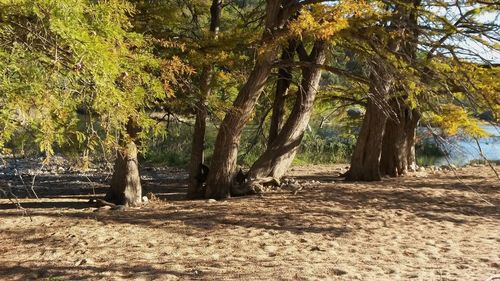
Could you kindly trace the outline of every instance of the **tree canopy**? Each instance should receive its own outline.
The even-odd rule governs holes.
[[[30,141],[49,157],[57,149],[84,149],[104,152],[113,149],[126,161],[137,158],[134,145],[169,132],[158,112],[194,125],[190,172],[193,192],[202,197],[218,198],[256,192],[255,185],[265,178],[279,179],[290,165],[301,142],[315,109],[344,109],[350,106],[365,108],[364,121],[349,124],[359,128],[348,179],[377,180],[384,172],[396,177],[415,167],[415,130],[419,122],[442,128],[443,134],[452,135],[464,132],[476,138],[486,135],[475,117],[486,110],[492,113],[494,122],[498,122],[500,84],[499,67],[484,52],[498,53],[500,33],[497,2],[490,1],[402,0],[380,1],[307,1],[289,0],[245,1],[163,0],[159,1],[93,0],[0,0],[0,148],[14,147]],[[242,136],[248,125],[258,126],[258,134],[267,138],[244,180],[235,183]],[[204,155],[206,145],[205,134],[207,120],[218,129],[208,171]],[[235,192],[234,185],[246,187]]]

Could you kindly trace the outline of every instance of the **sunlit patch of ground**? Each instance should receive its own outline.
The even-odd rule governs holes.
[[[485,167],[472,167],[458,171],[460,181],[452,172],[435,174],[417,173],[404,178],[389,179],[376,183],[347,183],[334,178],[340,171],[338,166],[295,167],[289,174],[301,181],[316,181],[294,195],[288,191],[273,192],[260,197],[246,197],[214,202],[181,200],[184,189],[177,177],[151,175],[144,182],[146,192],[154,192],[159,198],[143,208],[123,211],[96,211],[80,193],[102,192],[103,183],[92,185],[60,176],[56,182],[45,179],[46,190],[40,189],[41,200],[21,199],[21,204],[29,211],[27,216],[5,199],[0,199],[0,279],[5,280],[118,280],[122,279],[157,280],[484,280],[500,274],[500,186],[492,171]]]

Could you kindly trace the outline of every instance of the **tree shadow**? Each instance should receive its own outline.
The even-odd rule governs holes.
[[[429,181],[405,180],[404,185],[409,188],[412,188],[417,190],[422,189],[430,189],[456,191],[464,191],[469,192],[471,191],[486,195],[497,195],[500,187],[497,183],[496,187],[493,183],[485,183],[483,177],[478,176],[474,177],[468,177],[468,181],[475,180],[471,183],[461,182],[459,181],[465,179],[464,177],[456,178],[458,177],[443,177],[439,178],[439,182]]]
[[[498,196],[487,196],[487,200],[491,205],[483,201],[480,196],[474,193],[475,197],[468,197],[463,194],[455,193],[452,194],[448,191],[471,191],[468,186],[464,186],[459,183],[450,183],[444,184],[440,183],[418,182],[413,183],[405,182],[404,188],[397,187],[398,181],[388,180],[376,183],[362,183],[366,187],[358,189],[351,186],[361,183],[350,183],[342,182],[335,184],[334,188],[328,187],[318,188],[318,195],[315,194],[316,200],[324,200],[350,206],[355,209],[381,209],[404,210],[412,213],[418,216],[438,221],[447,221],[464,224],[465,220],[452,217],[451,215],[488,217],[493,218],[498,218],[500,211],[499,207],[500,203]],[[483,196],[486,195],[498,194],[498,191],[490,190],[491,186],[487,184],[477,188],[481,191]]]
[[[49,209],[53,208],[62,209],[84,209],[92,207],[87,201],[52,201],[28,202],[24,202],[20,203],[23,208],[30,209]],[[15,204],[11,202],[9,203],[0,203],[0,210],[17,209],[19,207]],[[77,198],[80,199],[82,198]]]
[[[186,272],[181,272],[160,268],[165,267],[160,264],[156,267],[144,264],[132,264],[120,265],[115,264],[91,265],[85,264],[77,266],[59,266],[47,264],[42,266],[24,265],[8,266],[0,265],[0,276],[8,277],[12,278],[14,276],[19,277],[19,280],[33,280],[40,279],[47,280],[62,278],[66,280],[91,280],[97,278],[111,278],[119,276],[126,279],[133,279],[139,277],[143,279],[154,280],[160,279],[166,275],[172,275],[178,278],[189,278],[189,280],[202,280],[206,274],[200,271]],[[31,261],[39,263],[41,261]],[[29,264],[30,260],[25,262]]]
[[[107,211],[99,212],[69,211],[55,213],[49,210],[32,210],[30,216],[42,216],[59,218],[66,217],[77,219],[94,219],[102,222],[111,223],[141,225],[151,227],[163,228],[171,222],[181,222],[186,225],[194,227],[200,231],[212,230],[218,228],[232,226],[258,229],[268,231],[288,231],[295,234],[314,233],[320,233],[336,237],[346,234],[350,230],[342,225],[338,225],[336,221],[329,220],[329,218],[342,218],[346,213],[323,210],[311,210],[305,218],[303,211],[299,209],[281,213],[271,213],[262,208],[251,210],[246,209],[231,212],[228,216],[228,205],[212,205],[203,207],[200,203],[192,207],[180,210],[176,207],[135,209],[127,211]],[[0,217],[17,217],[17,213],[0,213]],[[327,218],[322,222],[321,218]],[[171,230],[175,232],[176,228]]]
[[[45,208],[76,209],[77,211],[65,211],[61,215],[77,218],[87,218],[91,216],[111,222],[151,225],[159,221],[180,221],[201,229],[209,229],[219,226],[235,226],[260,228],[265,230],[288,231],[295,233],[328,233],[335,236],[343,235],[350,230],[338,224],[338,220],[349,219],[345,212],[339,212],[331,205],[343,206],[351,212],[361,209],[378,209],[405,210],[421,217],[436,221],[447,221],[455,223],[466,223],[469,219],[455,217],[455,215],[470,217],[476,216],[498,218],[499,210],[496,206],[500,205],[497,188],[492,184],[484,182],[484,178],[479,176],[469,180],[480,193],[490,195],[487,199],[495,205],[489,206],[477,198],[471,198],[460,192],[471,192],[470,187],[461,183],[455,178],[420,179],[414,178],[385,179],[381,182],[343,182],[325,173],[318,173],[314,175],[294,178],[313,179],[323,184],[309,185],[297,195],[283,192],[275,195],[267,195],[263,198],[255,197],[235,198],[222,203],[210,204],[205,201],[187,201],[183,198],[186,191],[185,182],[178,177],[166,177],[162,182],[153,177],[143,179],[143,194],[152,193],[162,201],[172,202],[176,206],[164,207],[147,206],[143,209],[120,212],[90,213],[84,210],[93,206],[83,201],[68,201],[72,198],[88,200],[89,196],[75,191],[76,195],[58,194],[47,194],[45,198],[55,198],[56,200],[37,202],[21,202],[22,206],[29,209],[34,215],[61,216]],[[0,210],[15,209],[16,205],[9,203],[1,203]],[[289,206],[293,208],[281,212],[276,212],[271,206]],[[57,184],[62,187],[56,191],[62,190],[66,183],[60,180]],[[9,216],[13,213],[0,213],[0,216]],[[337,221],[324,218],[337,218]],[[75,190],[82,191],[77,185]]]
[[[14,197],[19,198],[22,207],[32,209],[56,208],[84,209],[94,206],[86,202],[92,198],[102,198],[108,190],[110,179],[109,175],[104,174],[91,176],[76,174],[62,174],[60,175],[40,175],[36,177],[35,185],[33,187],[37,197],[41,199],[61,199],[61,201],[35,201],[35,197],[31,190],[31,176],[24,176],[22,180],[19,176],[5,175],[0,175],[0,186],[10,186],[2,188],[5,190],[10,190],[13,194],[13,200],[6,203],[0,203],[0,210],[12,209],[19,208],[15,203]],[[176,201],[185,200],[185,196],[187,189],[183,174],[178,175],[160,174],[150,169],[146,169],[141,176],[141,180],[143,187],[143,194],[153,193],[158,198],[163,200]],[[83,200],[80,202],[69,202],[70,199]],[[27,198],[31,199],[29,201],[23,200]]]

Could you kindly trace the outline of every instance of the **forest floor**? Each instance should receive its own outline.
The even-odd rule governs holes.
[[[97,209],[86,202],[91,194],[103,194],[107,185],[106,175],[43,175],[36,178],[36,190],[40,199],[18,199],[25,211],[16,208],[8,199],[0,199],[0,280],[7,280],[482,280],[500,280],[500,185],[492,170],[487,167],[469,167],[453,172],[418,172],[404,178],[388,179],[376,183],[344,182],[335,177],[346,169],[341,166],[293,167],[288,176],[309,184],[296,194],[283,190],[263,195],[218,201],[209,200],[193,201],[182,200],[185,188],[181,182],[185,175],[182,171],[170,169],[148,169],[143,172],[143,187],[153,200],[143,208],[118,211]],[[16,178],[0,177],[1,187]]]

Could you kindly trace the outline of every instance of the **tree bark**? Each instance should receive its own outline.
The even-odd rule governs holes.
[[[210,85],[212,81],[212,67],[207,65],[203,69],[200,78],[200,95],[195,107],[195,123],[193,132],[191,156],[188,169],[189,173],[187,196],[188,199],[202,198],[204,196],[202,188],[204,184],[201,179],[201,174],[200,165],[204,164],[204,154],[207,112],[206,103],[211,91]],[[222,5],[222,0],[213,0],[210,9],[210,36],[214,39],[216,38],[219,30]]]
[[[205,197],[208,198],[220,199],[230,197],[230,189],[236,166],[237,157],[242,130],[249,118],[257,100],[271,71],[272,63],[275,57],[275,50],[270,50],[261,56],[255,66],[248,80],[235,101],[231,110],[226,115],[220,127],[216,140],[214,153],[211,164],[211,167],[207,181],[207,187]]]
[[[292,68],[291,63],[289,66],[281,67],[278,71],[278,78],[276,84],[276,88],[275,95],[273,103],[270,125],[268,141],[268,146],[271,146],[273,142],[276,138],[282,128],[285,111],[285,103],[289,88],[291,84],[292,78]],[[286,62],[291,62],[293,59],[296,47],[296,40],[291,40],[287,48],[283,49],[281,57],[281,61]]]
[[[272,143],[253,165],[248,173],[248,177],[252,180],[269,177],[279,180],[290,166],[294,158],[302,139],[312,111],[321,76],[321,69],[315,67],[307,68],[302,68],[303,76],[292,111],[282,129]],[[317,41],[307,60],[314,65],[322,65],[326,58],[326,43],[322,41]]]
[[[375,181],[381,179],[380,169],[382,168],[384,174],[398,174],[406,171],[408,155],[406,146],[407,142],[404,136],[405,126],[400,127],[397,119],[387,121],[387,115],[381,106],[375,106],[376,101],[385,106],[391,95],[398,90],[394,86],[394,79],[384,66],[387,62],[374,60],[373,70],[371,74],[372,86],[372,95],[369,100],[365,117],[351,161],[351,167],[346,176],[346,180],[354,180]],[[385,48],[396,55],[401,59],[411,62],[415,59],[418,33],[416,27],[418,27],[417,21],[418,17],[417,13],[420,0],[406,0],[396,5],[390,5],[393,12],[386,28],[397,36],[387,41]],[[384,146],[385,153],[382,165],[380,165],[384,137],[387,133],[385,145],[392,141],[392,146]]]
[[[380,163],[380,172],[382,176],[387,175],[394,177],[402,175],[407,172],[407,141],[405,129],[406,129],[407,115],[407,111],[408,109],[403,100],[395,99],[391,105],[393,113],[388,119],[386,123],[382,147],[382,151]]]
[[[133,120],[131,118],[127,126],[127,130],[128,136],[124,139],[122,136],[121,147],[118,151],[116,161],[115,159],[114,171],[112,176],[110,189],[104,199],[117,205],[134,206],[139,206],[142,202],[142,190],[138,165],[137,151],[137,147],[134,141],[139,131],[139,129]]]
[[[403,99],[395,99],[392,103],[393,112],[397,115],[388,119],[386,125],[382,153],[380,164],[380,170],[382,175],[387,175],[393,177],[404,175],[409,171],[413,171],[416,169],[415,156],[415,145],[416,129],[419,118],[418,110],[412,110],[409,106],[405,104]]]
[[[245,84],[240,91],[231,108],[227,113],[221,125],[216,139],[214,152],[208,177],[205,196],[206,198],[221,199],[230,197],[230,190],[235,173],[237,157],[242,130],[250,117],[252,112],[270,74],[277,53],[276,46],[269,44],[275,37],[277,32],[282,31],[290,15],[286,15],[283,10],[283,6],[280,0],[268,0],[266,7],[266,15],[264,32],[261,41],[263,46],[258,55],[253,69]]]
[[[193,133],[191,154],[188,171],[189,170],[187,197],[188,199],[203,198],[202,188],[203,182],[201,182],[200,165],[204,163],[204,152],[206,128],[206,123],[207,113],[206,102],[210,92],[210,83],[212,79],[211,71],[209,67],[205,67],[202,72],[201,79],[201,95],[195,109],[195,123]]]
[[[387,117],[386,113],[377,105],[373,99],[369,99],[364,119],[351,160],[351,166],[346,176],[346,179],[352,181],[376,181],[381,180],[379,166],[382,149],[382,143]]]
[[[407,152],[407,162],[409,171],[416,171],[417,167],[415,150],[416,140],[416,131],[421,115],[418,109],[414,109],[411,111],[412,115],[410,120],[407,124],[406,130]]]
[[[391,102],[391,107],[394,114],[387,122],[385,129],[385,135],[383,141],[383,146],[380,164],[380,170],[383,175],[388,175],[394,177],[404,175],[410,170],[416,170],[415,151],[415,145],[416,129],[420,115],[416,109],[412,110],[405,102],[407,96],[402,97],[393,98]],[[403,32],[403,36],[406,40],[398,40],[400,51],[397,56],[402,60],[406,60],[409,64],[414,64],[417,56],[418,28],[418,8],[421,4],[421,0],[406,0],[396,7],[394,25],[395,28]]]

